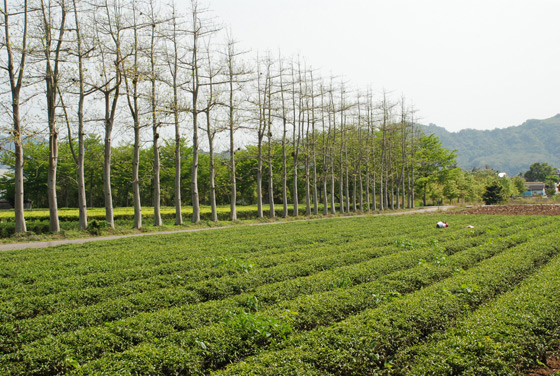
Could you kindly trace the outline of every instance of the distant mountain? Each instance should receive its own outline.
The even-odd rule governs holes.
[[[482,130],[466,129],[459,132],[450,132],[443,128],[432,124],[423,127],[426,134],[432,134],[437,135],[446,149],[457,150],[457,161],[459,166],[465,169],[471,169],[475,167],[483,168],[487,166],[513,176],[528,170],[531,164],[537,162],[545,162],[555,167],[560,167],[560,114],[544,120],[529,120],[519,126],[490,130]]]

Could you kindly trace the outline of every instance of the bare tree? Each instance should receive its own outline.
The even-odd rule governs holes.
[[[66,26],[67,6],[65,0],[58,0],[56,6],[49,0],[41,0],[40,8],[42,21],[41,26],[42,51],[45,61],[45,74],[47,109],[49,136],[49,160],[47,192],[50,212],[49,228],[51,232],[60,232],[60,227],[58,213],[58,208],[56,186],[56,175],[58,160],[58,131],[56,123],[56,110],[58,105],[59,81],[62,48]],[[53,32],[59,34],[53,36]]]
[[[258,112],[257,117],[257,164],[256,179],[257,185],[256,189],[257,199],[257,215],[259,218],[263,217],[262,183],[263,175],[263,141],[268,129],[267,109],[269,97],[268,95],[271,82],[271,72],[272,62],[269,56],[263,60],[257,58],[257,89],[256,108]],[[261,71],[263,64],[264,66],[265,72]]]
[[[278,70],[280,96],[282,129],[282,136],[281,140],[282,150],[282,198],[283,212],[282,216],[286,219],[289,215],[288,207],[287,186],[287,127],[288,121],[287,106],[285,98],[284,72],[282,59],[279,55],[279,72]]]
[[[183,82],[180,77],[181,70],[180,60],[186,60],[185,54],[187,49],[183,47],[181,36],[184,32],[176,10],[176,4],[173,2],[171,6],[172,12],[170,19],[170,24],[171,28],[166,34],[166,38],[170,44],[165,51],[167,55],[166,58],[171,78],[170,85],[173,93],[171,107],[171,111],[173,115],[173,121],[175,133],[175,177],[174,182],[175,216],[175,225],[183,225],[182,210],[181,183],[181,150],[182,140],[180,122],[180,114],[184,110],[180,104],[179,93],[179,89],[185,86],[188,82]]]
[[[313,70],[311,67],[310,71],[311,91],[311,134],[311,154],[312,176],[313,214],[318,216],[318,203],[319,199],[318,197],[317,176],[316,133],[316,105],[315,103],[316,95],[315,91],[316,83],[313,76]]]
[[[243,65],[238,62],[239,56],[245,53],[236,50],[236,41],[228,34],[227,45],[225,55],[225,61],[226,69],[224,72],[228,88],[228,100],[227,104],[228,114],[229,147],[231,192],[230,197],[230,217],[232,221],[237,220],[237,190],[236,167],[234,133],[240,127],[237,123],[237,116],[238,106],[236,93],[241,87],[241,85],[249,80],[248,76],[249,72]]]
[[[403,210],[405,207],[406,196],[405,177],[405,171],[407,164],[407,142],[408,138],[407,133],[407,112],[405,104],[405,99],[403,95],[401,98],[401,120],[400,124],[401,140],[401,172],[400,176],[399,181],[401,185],[402,194],[401,207]]]
[[[104,152],[103,175],[106,222],[109,227],[114,228],[113,204],[111,182],[111,156],[112,136],[123,75],[122,69],[124,59],[122,49],[122,35],[126,27],[124,23],[124,10],[122,4],[115,0],[105,0],[103,4],[98,5],[99,15],[95,20],[97,38],[98,42],[97,47],[100,65],[99,83],[92,85],[103,95],[104,103]]]
[[[129,47],[130,51],[129,56],[119,56],[119,65],[115,70],[115,84],[104,91],[106,99],[106,114],[107,112],[107,96],[111,91],[115,91],[112,109],[116,109],[116,105],[120,88],[121,81],[125,84],[126,97],[129,110],[131,114],[134,136],[132,170],[133,203],[134,209],[133,228],[140,229],[142,226],[142,208],[141,204],[139,171],[141,140],[141,130],[144,126],[140,123],[140,97],[139,84],[143,75],[140,69],[140,32],[142,25],[138,19],[139,15],[139,11],[136,7],[136,2],[131,2],[131,23],[126,27],[132,31],[132,41]],[[109,29],[113,39],[114,44],[121,50],[122,40],[122,33],[125,29],[125,26],[120,23],[116,23],[114,29]],[[115,11],[121,11],[118,7]],[[131,58],[131,62],[126,60]],[[119,16],[116,20],[120,20]]]
[[[84,108],[86,96],[94,92],[91,90],[86,91],[86,83],[84,61],[90,55],[94,48],[92,43],[88,46],[83,36],[82,29],[83,20],[86,10],[79,7],[76,0],[72,0],[72,4],[74,19],[75,44],[76,48],[74,52],[70,52],[77,60],[78,75],[77,79],[71,79],[78,87],[77,124],[78,122],[78,154],[74,150],[70,124],[67,114],[65,105],[62,106],[65,112],[68,126],[68,140],[77,173],[78,194],[79,228],[84,231],[88,226],[87,215],[87,203],[85,185],[85,173],[84,169],[85,155],[85,143],[84,138],[85,134],[84,123]],[[63,100],[63,96],[59,89],[60,99]]]
[[[214,142],[216,134],[222,129],[214,126],[211,114],[214,109],[219,103],[219,92],[218,94],[216,88],[220,83],[215,82],[216,77],[221,74],[220,69],[216,70],[215,71],[210,49],[210,40],[207,40],[206,50],[207,54],[207,81],[205,85],[207,87],[206,100],[206,106],[203,111],[206,115],[206,133],[208,138],[209,152],[209,174],[211,217],[212,221],[217,222],[218,220],[216,198],[216,190],[215,175],[216,177]]]
[[[161,209],[161,197],[160,174],[159,131],[161,123],[158,119],[158,114],[157,85],[159,80],[158,73],[158,68],[156,65],[156,60],[158,57],[158,48],[159,36],[156,32],[156,28],[159,27],[162,22],[157,15],[158,12],[153,1],[148,1],[149,7],[148,21],[150,25],[150,42],[148,50],[149,64],[150,69],[149,71],[150,93],[149,98],[151,113],[153,144],[153,188],[154,226],[162,226]]]
[[[298,180],[299,159],[300,147],[302,137],[301,133],[303,130],[304,116],[302,83],[301,70],[301,66],[298,60],[298,69],[297,74],[298,78],[296,80],[296,72],[293,61],[291,66],[292,104],[293,124],[292,141],[293,173],[293,189],[292,193],[293,203],[293,216],[299,216],[299,203]]]
[[[193,134],[192,135],[192,158],[191,181],[192,207],[193,212],[192,217],[192,222],[196,223],[200,221],[200,200],[198,186],[199,143],[199,134],[198,115],[202,112],[199,107],[199,96],[201,88],[203,84],[201,80],[201,39],[218,31],[210,27],[201,21],[201,16],[204,12],[200,7],[197,0],[191,0],[190,4],[192,20],[191,29],[187,31],[191,39],[191,53],[189,65],[190,69],[190,87],[188,90],[191,94],[191,109]]]
[[[329,122],[328,139],[329,139],[332,131],[332,139],[331,144],[332,146],[328,148],[329,155],[330,175],[330,191],[331,193],[330,198],[331,214],[336,214],[335,197],[336,196],[335,189],[335,156],[334,149],[336,141],[336,111],[334,97],[333,79],[331,77],[331,81],[329,89],[329,107],[328,114]]]
[[[26,232],[26,225],[24,213],[23,154],[21,114],[20,116],[21,103],[20,94],[23,86],[26,69],[26,60],[28,52],[28,1],[24,0],[22,8],[13,13],[8,7],[8,1],[4,0],[4,6],[2,11],[4,18],[4,38],[2,45],[6,48],[7,58],[7,66],[3,67],[8,73],[10,85],[11,103],[11,114],[13,126],[11,134],[14,143],[15,165],[15,229],[16,233]],[[22,40],[15,41],[11,39],[14,32],[14,27],[11,21],[11,16],[22,16],[23,19],[19,36]],[[17,59],[17,55],[16,51],[19,51],[19,59]],[[19,60],[16,67],[14,61]]]
[[[368,90],[366,98],[366,120],[367,128],[366,151],[367,156],[366,171],[366,186],[367,210],[377,210],[376,197],[375,172],[375,152],[374,154],[375,146],[374,124],[373,115],[373,102],[371,90]],[[371,204],[370,201],[370,185],[372,190],[371,193]]]
[[[320,93],[321,103],[320,107],[321,113],[321,123],[322,129],[321,133],[322,141],[321,145],[322,163],[322,185],[323,207],[323,215],[328,215],[328,192],[327,185],[329,173],[328,172],[328,152],[329,146],[330,132],[327,133],[325,124],[326,120],[325,111],[329,111],[328,110],[325,104],[325,88],[321,83],[320,89]],[[330,130],[330,121],[329,123],[329,132]]]
[[[363,160],[363,128],[362,123],[361,100],[362,102],[360,93],[358,93],[357,98],[357,121],[358,143],[358,162],[356,165],[356,169],[358,171],[354,175],[358,175],[359,193],[359,207],[361,212],[364,212],[364,208],[363,193],[364,195],[363,182],[362,166]],[[356,183],[353,185],[356,186]],[[353,189],[356,191],[356,188]]]
[[[265,125],[268,144],[268,188],[269,210],[269,217],[274,219],[275,215],[274,190],[273,162],[273,142],[272,144],[273,136],[272,128],[273,122],[272,116],[273,98],[273,84],[272,69],[269,65],[267,68],[267,75],[270,76],[266,96],[268,105],[266,110],[265,119]]]

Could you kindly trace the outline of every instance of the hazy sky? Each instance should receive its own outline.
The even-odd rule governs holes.
[[[548,118],[560,112],[560,0],[275,0],[205,0],[221,22],[230,26],[233,34],[243,47],[261,51],[269,50],[275,53],[280,49],[283,55],[301,54],[312,68],[318,68],[324,76],[341,75],[357,86],[364,88],[370,85],[380,94],[384,88],[398,98],[402,94],[414,103],[422,123],[434,123],[454,132],[464,128],[489,129],[518,125],[530,118]]]

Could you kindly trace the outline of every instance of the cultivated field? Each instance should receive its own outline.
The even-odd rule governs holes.
[[[0,254],[0,375],[44,375],[61,374],[98,375],[174,375],[178,374],[343,375],[516,375],[545,362],[548,354],[560,350],[560,247],[558,231],[560,218],[539,216],[481,216],[443,214],[351,218],[222,229],[218,231],[119,240],[38,250],[4,252]],[[442,218],[451,224],[447,229],[435,229],[435,223]]]

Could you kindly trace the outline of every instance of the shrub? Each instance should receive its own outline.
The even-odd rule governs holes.
[[[482,197],[486,205],[491,205],[503,203],[507,201],[507,194],[506,190],[502,185],[497,182],[493,182],[485,187],[485,191]]]

